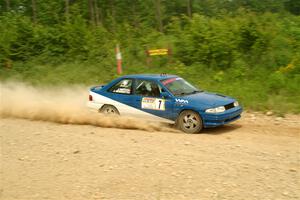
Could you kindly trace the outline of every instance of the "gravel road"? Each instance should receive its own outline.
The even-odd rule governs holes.
[[[181,200],[230,199],[285,200],[300,199],[300,116],[290,115],[284,118],[263,115],[258,113],[245,113],[241,120],[232,124],[218,128],[204,130],[203,134],[186,134],[179,132],[151,132],[147,131],[97,127],[89,125],[71,125],[11,118],[0,118],[1,160],[1,200],[34,200],[49,199],[62,200],[66,199],[79,200],[95,199],[128,200],[134,199],[138,200],[149,199]]]

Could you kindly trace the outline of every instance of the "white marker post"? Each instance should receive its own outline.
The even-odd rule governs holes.
[[[118,43],[116,46],[116,51],[115,49],[116,53],[117,67],[117,74],[122,74],[122,57]]]

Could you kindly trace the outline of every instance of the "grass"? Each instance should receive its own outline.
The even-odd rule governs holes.
[[[202,65],[184,66],[176,63],[160,66],[160,63],[153,63],[153,66],[147,66],[143,63],[132,63],[129,65],[124,64],[123,70],[124,74],[147,73],[159,73],[177,74],[200,88],[208,91],[220,93],[237,98],[246,109],[265,112],[271,110],[279,115],[287,113],[300,113],[300,105],[299,101],[300,97],[299,84],[299,78],[294,80],[288,79],[288,86],[286,85],[274,88],[274,83],[271,84],[268,76],[270,72],[257,70],[253,70],[242,75],[233,71],[236,69],[230,69],[222,71],[210,69]],[[4,80],[11,79],[30,83],[34,85],[67,85],[72,84],[95,85],[108,82],[114,78],[118,77],[116,74],[116,67],[108,63],[96,63],[82,62],[78,63],[75,62],[56,65],[47,64],[41,65],[31,63],[15,63],[13,67],[9,69],[3,68],[0,69],[0,80]]]

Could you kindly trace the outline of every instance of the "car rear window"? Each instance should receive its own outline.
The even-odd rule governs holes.
[[[122,94],[132,94],[132,80],[130,79],[124,79],[120,81],[110,88],[109,91],[110,92]]]

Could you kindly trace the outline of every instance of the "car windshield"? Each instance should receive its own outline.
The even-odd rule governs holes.
[[[200,90],[195,87],[183,79],[178,77],[174,78],[165,79],[161,81],[163,85],[165,85],[168,90],[174,95],[177,96],[181,96],[193,94],[200,92],[202,92],[202,90]]]

